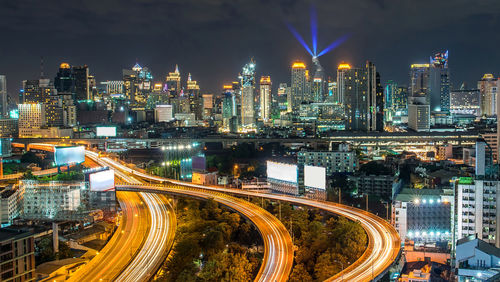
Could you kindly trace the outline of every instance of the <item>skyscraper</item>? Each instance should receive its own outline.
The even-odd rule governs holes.
[[[37,129],[39,129],[46,124],[45,111],[45,107],[40,103],[32,103],[28,104],[18,104],[19,116],[18,122],[19,130],[19,138],[28,137],[32,137]]]
[[[148,94],[152,91],[152,83],[153,77],[151,73],[147,67],[141,67],[137,62],[131,70],[127,69],[122,70],[124,86],[123,89],[126,97],[130,102],[134,103],[145,104],[147,99]]]
[[[497,114],[497,98],[499,86],[499,80],[491,74],[485,74],[482,79],[478,81],[478,88],[480,92],[480,110],[481,116],[492,116]]]
[[[429,89],[430,64],[412,64],[410,72],[410,91],[408,101],[408,127],[416,131],[428,131],[430,128],[430,112],[431,110],[430,105],[431,99]]]
[[[253,59],[243,67],[242,72],[240,76],[241,84],[241,119],[243,128],[252,128],[255,124],[254,94],[255,72],[255,63]]]
[[[271,97],[271,80],[270,76],[262,76],[260,80],[260,117],[263,121],[267,123],[270,120],[271,116],[271,106],[272,102]]]
[[[386,122],[392,122],[392,119],[395,114],[395,108],[394,110],[395,101],[394,101],[397,95],[397,92],[398,88],[397,83],[391,80],[388,80],[384,89],[384,110],[385,114],[384,117]]]
[[[237,110],[237,105],[236,100],[235,89],[233,89],[233,85],[224,85],[223,88],[222,114],[223,122],[223,130],[231,132],[237,132],[238,125]]]
[[[59,69],[59,70],[54,80],[54,86],[58,93],[71,93],[71,94],[75,93],[75,80],[72,71],[71,66],[67,63],[61,63]]]
[[[82,65],[84,66],[73,66],[72,70],[73,72],[74,83],[75,91],[75,100],[78,101],[88,100],[92,100],[90,83],[89,78],[89,70],[87,65]]]
[[[7,99],[7,85],[6,76],[4,75],[0,75],[0,118],[3,118],[8,116]]]
[[[169,72],[169,73],[166,78],[166,82],[168,94],[169,102],[173,107],[174,114],[180,112],[181,104],[181,100],[180,102],[182,89],[181,88],[181,77],[178,65],[176,65],[175,68],[174,72]]]
[[[448,51],[442,53],[437,53],[433,56],[430,57],[429,79],[429,83],[430,107],[432,111],[436,111],[449,112],[450,108],[450,72],[448,66]]]
[[[311,92],[306,94],[306,102],[323,102],[327,92],[327,88],[324,71],[317,57],[313,57],[312,60],[314,67],[315,67],[313,76],[312,77]]]
[[[188,111],[190,113],[194,113],[197,120],[201,120],[202,118],[202,103],[200,93],[200,87],[197,82],[198,81],[192,80],[191,74],[189,72],[188,76],[187,85],[187,90],[185,94],[189,104]]]
[[[342,63],[338,65],[337,74],[337,90],[334,94],[334,99],[335,103],[340,104],[344,104],[344,100],[345,92],[344,94],[345,88],[345,73],[349,71],[352,67],[348,64],[346,63]]]
[[[429,74],[430,64],[412,64],[410,72],[410,90],[409,97],[424,97],[426,102],[430,104],[429,85]]]
[[[380,86],[378,82],[380,78],[377,79],[377,74],[375,65],[367,60],[365,68],[345,68],[343,72],[344,76],[339,83],[343,86],[342,92],[344,95],[344,108],[346,120],[346,130],[353,131],[373,131],[384,129],[379,127],[384,124],[376,121],[379,116],[377,109],[377,105],[380,104],[380,99],[377,104],[377,91],[380,92]],[[383,98],[383,94],[379,93],[379,97]]]
[[[307,71],[306,66],[303,62],[297,61],[292,64],[291,75],[291,82],[290,93],[291,99],[289,99],[291,106],[291,112],[294,112],[298,114],[299,109],[301,104],[306,98],[306,93],[308,88],[307,85],[308,81],[307,80]]]

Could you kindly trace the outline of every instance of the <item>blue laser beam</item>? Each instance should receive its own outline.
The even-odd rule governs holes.
[[[290,31],[294,36],[301,44],[309,53],[312,56],[314,56],[313,52],[311,50],[302,37],[290,24],[286,23],[287,26]]]
[[[334,49],[341,44],[347,40],[350,36],[350,34],[348,34],[341,37],[333,42],[327,47],[318,54],[317,57],[319,57],[329,52]]]
[[[314,56],[316,56],[317,52],[317,15],[315,7],[312,5],[311,4],[310,13],[310,24],[312,40],[312,48]]]

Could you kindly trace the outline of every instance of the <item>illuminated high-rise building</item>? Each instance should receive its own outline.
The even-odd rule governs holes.
[[[132,103],[145,104],[147,99],[148,94],[152,91],[153,83],[153,77],[151,73],[147,67],[141,67],[137,62],[132,69],[123,69],[122,73],[124,85],[123,90],[126,98]]]
[[[295,112],[297,115],[300,108],[300,104],[307,99],[308,81],[308,72],[304,63],[299,61],[297,61],[292,64],[291,73],[291,80],[289,106],[291,108],[291,112]]]
[[[391,80],[389,80],[384,88],[384,109],[385,113],[384,117],[386,122],[392,122],[392,119],[395,114],[395,98],[397,95],[398,87],[397,83]]]
[[[315,67],[311,82],[311,90],[308,94],[306,100],[308,102],[314,102],[318,103],[324,101],[327,91],[327,86],[324,71],[317,57],[313,56],[312,60],[314,67]]]
[[[176,65],[174,71],[169,73],[166,78],[166,85],[168,94],[169,102],[173,107],[174,114],[175,113],[177,113],[181,111],[181,96],[182,92],[181,83],[181,77],[178,65]]]
[[[430,64],[412,64],[410,72],[410,89],[409,97],[424,97],[426,102],[430,105],[429,84],[429,80]]]
[[[448,66],[448,51],[447,51],[443,53],[437,53],[433,56],[430,57],[429,79],[429,83],[430,107],[432,111],[450,112],[450,72]]]
[[[255,97],[254,93],[255,83],[255,63],[253,59],[243,67],[242,72],[240,76],[241,86],[241,126],[244,128],[252,128],[255,124],[255,114],[254,101]]]
[[[396,115],[396,116],[407,115],[408,105],[408,88],[405,86],[398,86],[395,93],[394,92],[393,101],[393,107],[395,111]]]
[[[7,99],[7,85],[6,76],[4,75],[0,75],[0,119],[8,116]]]
[[[200,87],[197,82],[198,81],[192,80],[191,74],[189,72],[188,77],[186,89],[187,91],[183,94],[185,94],[188,101],[189,106],[188,109],[188,113],[194,113],[197,120],[201,120],[202,118],[202,114],[203,110],[202,107],[202,103],[200,93]]]
[[[481,116],[492,116],[497,114],[497,102],[499,86],[499,80],[491,74],[485,74],[482,79],[478,81],[478,88],[480,92],[480,110]]]
[[[43,104],[39,103],[27,103],[18,105],[19,115],[18,123],[19,129],[19,138],[28,137],[32,137],[37,130],[46,125],[45,108]]]
[[[238,127],[237,104],[235,89],[234,90],[233,85],[223,85],[222,109],[223,129],[230,132],[237,132]]]
[[[104,81],[104,82],[99,83],[105,87],[106,94],[109,95],[114,95],[123,94],[124,81]]]
[[[378,110],[381,106],[383,112],[383,105],[380,105],[380,97],[382,97],[380,86],[380,79],[373,63],[367,61],[365,68],[345,68],[342,84],[343,87],[342,91],[344,96],[344,108],[346,120],[346,130],[353,131],[373,131],[382,130],[383,122],[377,121],[380,117]]]
[[[73,95],[75,92],[75,81],[71,66],[67,63],[62,62],[64,63],[61,63],[57,74],[54,80],[54,86],[58,93],[65,93]]]
[[[272,101],[271,96],[272,98],[271,91],[271,85],[272,85],[270,76],[262,76],[260,80],[260,118],[265,122],[269,122],[271,115]]]
[[[333,93],[334,95],[334,103],[340,104],[344,104],[344,98],[345,94],[344,92],[346,88],[345,87],[346,72],[350,71],[351,67],[349,64],[345,63],[341,63],[338,67],[337,72],[337,82],[336,87],[337,85],[337,91]]]

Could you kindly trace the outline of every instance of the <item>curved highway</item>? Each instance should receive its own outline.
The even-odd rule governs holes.
[[[117,192],[117,198],[123,211],[123,215],[120,224],[111,239],[101,251],[88,263],[72,275],[69,280],[76,281],[144,281],[152,278],[172,247],[175,234],[176,224],[175,214],[169,199],[164,195],[152,193]],[[115,171],[117,177],[131,184],[139,185],[143,182],[118,171]],[[93,154],[87,154],[87,157],[101,166],[106,165]]]
[[[262,265],[256,277],[255,281],[286,281],[291,271],[293,264],[293,244],[290,235],[282,223],[270,213],[255,205],[246,201],[218,191],[211,191],[199,189],[187,189],[177,185],[174,187],[164,187],[150,192],[168,192],[179,195],[207,199],[211,198],[220,203],[237,211],[254,223],[263,238],[265,250]],[[147,175],[131,169],[107,157],[101,157],[99,160],[123,174],[129,173],[132,178],[139,177],[147,179]],[[129,188],[132,191],[137,191],[137,188],[148,187],[155,187],[141,184],[134,185],[120,186]]]
[[[392,263],[399,253],[401,244],[399,236],[394,227],[381,218],[363,210],[330,202],[319,201],[284,195],[259,193],[213,186],[199,185],[186,182],[167,179],[143,173],[125,166],[115,161],[110,160],[110,165],[132,175],[146,179],[159,182],[165,184],[156,186],[152,185],[147,186],[139,185],[131,186],[125,185],[118,187],[127,190],[139,189],[146,191],[162,191],[192,195],[199,192],[215,192],[216,194],[231,193],[236,195],[262,197],[277,200],[318,208],[343,216],[360,223],[368,235],[369,241],[368,247],[363,255],[354,263],[348,267],[342,272],[329,279],[331,281],[339,281],[342,279],[360,281],[368,281],[376,279],[384,273]]]

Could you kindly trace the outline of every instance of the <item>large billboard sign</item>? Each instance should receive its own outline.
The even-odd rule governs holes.
[[[12,155],[11,148],[11,142],[10,138],[0,138],[0,157],[9,157]]]
[[[324,190],[326,189],[326,168],[322,167],[305,165],[304,168],[304,186]]]
[[[298,174],[297,165],[286,164],[277,162],[267,161],[267,178],[274,179],[297,184],[298,182]]]
[[[196,156],[192,157],[192,169],[195,171],[202,171],[206,170],[206,160],[204,156]]]
[[[90,191],[97,192],[115,191],[115,181],[114,170],[109,169],[109,170],[100,171],[95,173],[90,174],[89,177]]]
[[[54,155],[55,161],[56,166],[60,166],[81,163],[85,161],[85,150],[84,146],[71,146],[69,147],[55,147],[55,151]]]
[[[116,137],[116,127],[106,126],[99,126],[97,127],[96,128],[96,136],[99,137]]]

